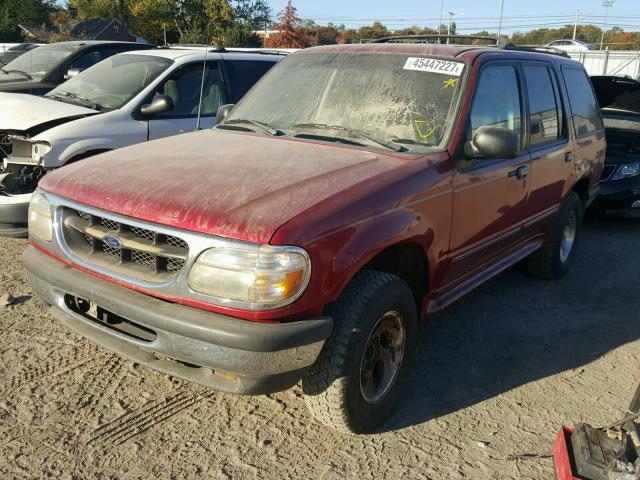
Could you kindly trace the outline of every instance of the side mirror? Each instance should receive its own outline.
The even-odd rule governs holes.
[[[77,76],[77,75],[81,73],[82,70],[78,68],[73,68],[69,70],[68,70],[66,74],[64,75],[64,79],[67,80]]]
[[[173,110],[174,106],[172,98],[168,96],[164,95],[159,95],[154,98],[150,104],[143,105],[140,110],[143,115],[150,116],[162,113]]]
[[[228,115],[235,105],[236,104],[226,104],[221,106],[220,106],[217,111],[216,120],[216,124],[219,124],[223,122],[223,121]]]
[[[491,126],[483,126],[478,128],[472,140],[464,145],[464,152],[467,159],[511,159],[517,156],[520,150],[520,140],[518,134],[512,130],[503,127]]]

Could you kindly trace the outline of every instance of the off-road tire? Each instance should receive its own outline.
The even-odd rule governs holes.
[[[377,426],[391,415],[399,396],[411,354],[414,348],[417,324],[417,308],[411,289],[404,281],[395,275],[371,270],[364,270],[357,275],[344,290],[338,301],[328,306],[325,312],[334,319],[334,330],[324,346],[317,360],[302,381],[302,388],[307,406],[314,418],[323,424],[341,432],[352,433],[372,433]],[[380,318],[389,311],[396,311],[401,315],[405,333],[405,349],[395,380],[385,396],[376,404],[367,403],[362,394],[360,384],[360,368],[365,346],[371,332]]]
[[[577,248],[579,243],[581,231],[581,223],[584,211],[584,207],[580,198],[575,192],[571,191],[564,200],[552,228],[549,239],[543,244],[541,248],[529,257],[528,262],[528,270],[531,275],[539,278],[550,279],[556,279],[565,275],[570,269],[574,261]],[[569,257],[564,261],[562,261],[560,251],[564,230],[567,223],[573,211],[577,220],[575,239]]]

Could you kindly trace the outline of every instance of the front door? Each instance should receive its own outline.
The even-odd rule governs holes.
[[[149,140],[155,139],[196,130],[198,126],[198,116],[200,116],[200,128],[212,128],[215,124],[216,113],[223,99],[223,82],[218,62],[208,62],[203,73],[203,62],[196,62],[185,65],[172,74],[156,91],[153,95],[165,95],[171,98],[174,106],[172,110],[156,115],[149,119]]]
[[[468,139],[472,138],[477,129],[482,126],[497,126],[509,128],[519,135],[522,147],[520,152],[514,159],[476,159],[469,161],[460,159],[454,181],[452,233],[450,246],[451,266],[445,283],[461,281],[495,261],[496,257],[504,256],[509,248],[520,240],[521,228],[526,210],[529,181],[530,158],[523,141],[522,91],[518,67],[514,64],[491,64],[481,70],[469,116]]]

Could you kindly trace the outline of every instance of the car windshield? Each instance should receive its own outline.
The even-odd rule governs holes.
[[[48,93],[47,96],[74,103],[80,103],[95,109],[119,109],[153,81],[172,64],[172,60],[154,56],[134,54],[119,54],[111,57],[82,72]]]
[[[25,53],[7,64],[3,69],[7,71],[16,71],[23,72],[33,77],[43,77],[49,74],[52,69],[71,55],[76,49],[75,45],[54,44],[38,47]]]
[[[378,145],[402,145],[404,150],[425,151],[441,148],[449,124],[448,119],[455,107],[465,63],[423,56],[369,53],[342,53],[312,53],[293,55],[280,62],[232,111],[224,123],[231,125],[246,125],[248,129],[255,130],[248,121],[257,122],[287,134],[321,140],[333,141],[348,136],[351,144],[373,146],[367,139],[374,139]]]

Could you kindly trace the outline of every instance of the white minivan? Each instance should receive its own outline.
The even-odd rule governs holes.
[[[49,170],[103,152],[138,143],[203,128],[215,127],[217,109],[222,105],[236,103],[259,78],[285,56],[285,52],[262,50],[227,50],[220,48],[186,48],[182,47],[128,52],[113,56],[78,74],[42,97],[24,94],[0,93],[0,137],[5,136],[10,148],[0,152],[3,161],[0,173],[0,236],[26,236],[28,201],[40,178]]]

